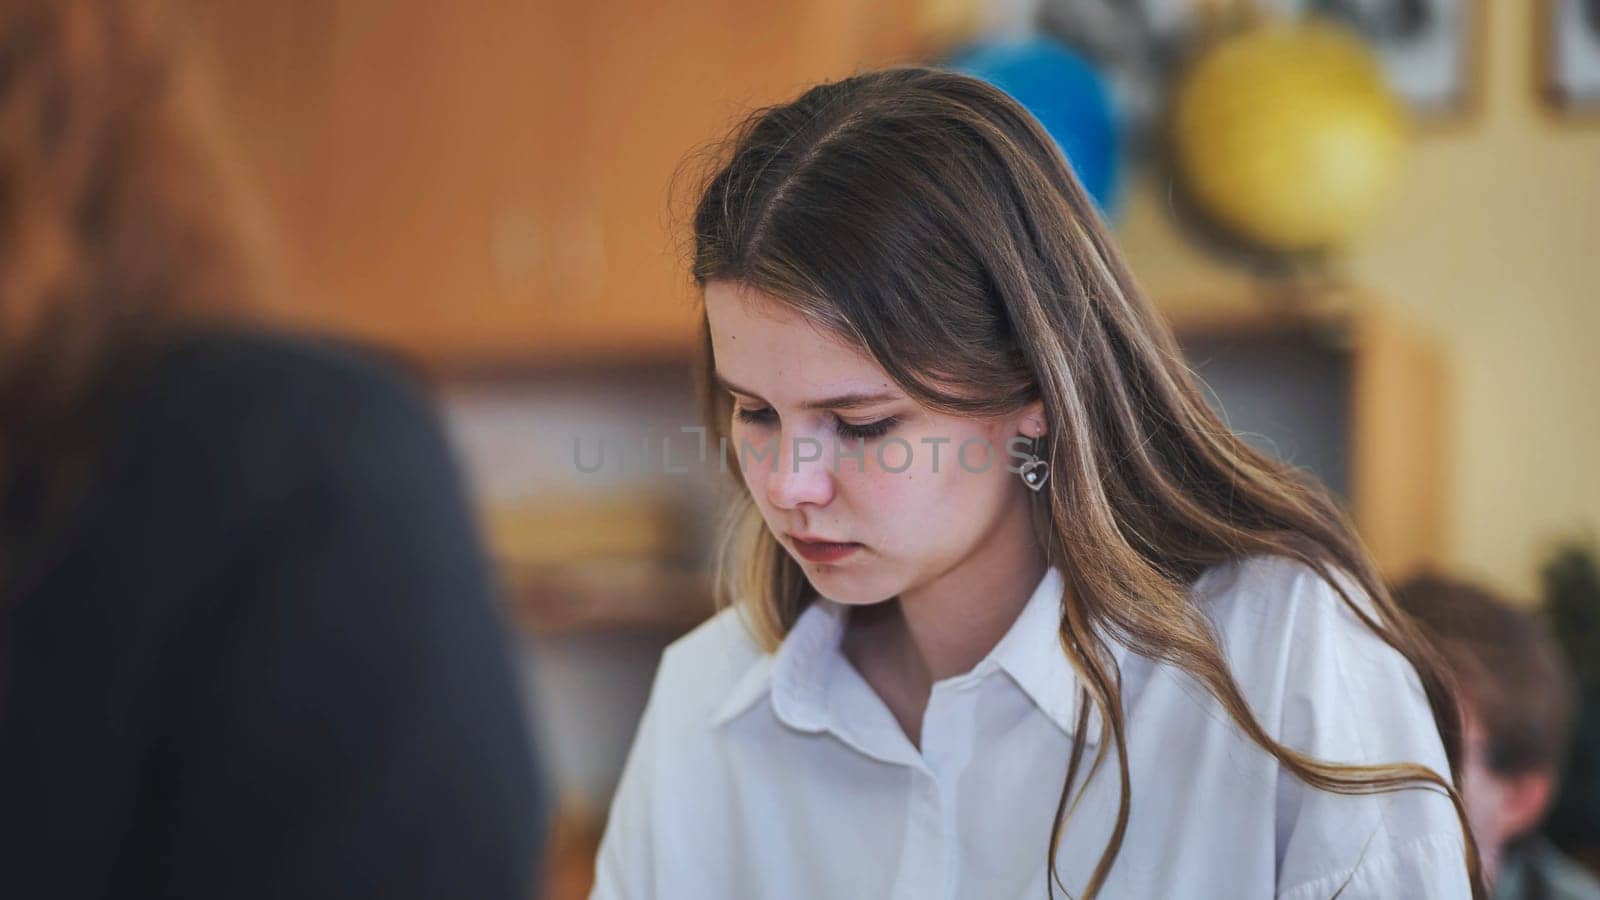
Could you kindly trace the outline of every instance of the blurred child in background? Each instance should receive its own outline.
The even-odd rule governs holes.
[[[1420,576],[1398,587],[1396,601],[1418,619],[1444,655],[1462,685],[1464,734],[1463,793],[1486,873],[1499,900],[1600,900],[1600,884],[1586,871],[1560,854],[1537,830],[1554,799],[1574,713],[1573,677],[1554,640],[1539,620],[1473,585],[1436,576]]]

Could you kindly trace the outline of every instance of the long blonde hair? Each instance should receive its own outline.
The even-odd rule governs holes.
[[[1039,399],[1050,427],[1044,445],[1052,475],[1034,508],[1036,532],[1068,582],[1061,603],[1060,640],[1085,694],[1079,726],[1092,706],[1112,738],[1121,792],[1115,828],[1087,884],[1086,897],[1098,895],[1122,846],[1130,810],[1129,768],[1120,679],[1107,638],[1194,676],[1228,711],[1241,732],[1309,786],[1348,795],[1420,788],[1446,792],[1458,811],[1474,895],[1483,896],[1477,854],[1454,782],[1461,755],[1461,722],[1446,668],[1393,601],[1344,513],[1323,488],[1237,439],[1206,404],[1166,325],[1136,286],[1087,197],[1048,134],[1011,98],[979,80],[935,69],[902,66],[816,86],[789,103],[758,110],[736,129],[703,186],[694,214],[692,275],[701,288],[712,279],[737,282],[771,296],[862,349],[912,398],[934,411],[966,416],[1010,415]],[[1358,617],[1416,667],[1443,738],[1452,778],[1415,763],[1351,766],[1324,762],[1275,741],[1254,717],[1189,589],[1211,567],[1261,553],[1295,558],[1324,576]],[[767,650],[774,650],[815,595],[802,570],[768,531],[753,500],[738,490],[720,555],[719,604],[736,603]],[[732,399],[712,386],[709,326],[701,315],[700,383],[703,412],[713,435],[727,437]],[[1045,861],[1056,882],[1055,857],[1086,743],[1078,727]],[[1371,599],[1374,618],[1341,587],[1335,569],[1347,573]],[[1101,741],[1085,783],[1108,758]]]

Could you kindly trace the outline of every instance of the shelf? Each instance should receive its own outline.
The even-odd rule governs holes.
[[[502,569],[506,601],[516,623],[525,634],[542,636],[615,629],[649,629],[685,632],[713,614],[713,580],[708,573],[665,565],[649,561],[609,560],[516,570]]]

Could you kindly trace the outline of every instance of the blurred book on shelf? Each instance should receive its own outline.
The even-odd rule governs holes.
[[[712,613],[712,582],[708,573],[695,563],[694,529],[685,509],[671,493],[642,493],[546,497],[492,508],[487,515],[488,539],[514,621],[525,633],[539,635],[621,628],[687,629]]]

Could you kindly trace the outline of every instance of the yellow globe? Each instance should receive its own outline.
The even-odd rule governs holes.
[[[1406,138],[1405,118],[1372,53],[1354,34],[1332,23],[1312,22],[1261,27],[1224,39],[1203,53],[1182,80],[1174,100],[1172,130],[1175,163],[1196,205],[1235,235],[1274,251],[1322,250],[1343,243],[1370,219],[1397,177]]]

